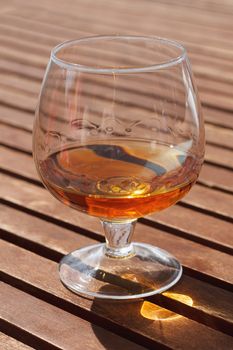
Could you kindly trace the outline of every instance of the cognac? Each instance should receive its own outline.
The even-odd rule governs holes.
[[[90,144],[66,148],[50,155],[46,160],[39,162],[39,170],[45,184],[52,194],[66,204],[79,210],[104,219],[115,220],[133,219],[144,216],[171,206],[186,194],[196,180],[200,169],[200,164],[194,156],[183,150],[185,147],[162,144],[151,142],[125,140],[120,141],[109,140]]]

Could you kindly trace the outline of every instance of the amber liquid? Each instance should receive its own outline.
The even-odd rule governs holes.
[[[97,216],[102,218],[120,220],[137,218],[169,207],[183,197],[190,189],[192,185],[196,180],[200,166],[194,156],[184,151],[179,147],[174,147],[164,144],[126,140],[126,141],[97,142],[92,144],[64,149],[51,155],[39,164],[39,169],[45,184],[52,193],[64,203],[79,210],[86,212],[90,215]]]

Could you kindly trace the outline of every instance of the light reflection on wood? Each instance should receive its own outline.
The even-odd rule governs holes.
[[[182,317],[181,315],[150,302],[146,301],[144,301],[141,308],[140,312],[141,314],[144,318],[156,321],[170,321]],[[163,295],[167,297],[175,300],[191,307],[193,306],[193,300],[190,296],[182,294],[168,292],[164,292]]]

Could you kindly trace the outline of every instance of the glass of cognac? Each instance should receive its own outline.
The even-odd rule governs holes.
[[[125,36],[98,36],[64,42],[53,49],[43,81],[34,125],[33,146],[34,158],[38,172],[46,188],[60,201],[76,210],[100,218],[107,243],[82,247],[66,256],[60,262],[60,279],[70,290],[87,297],[95,297],[113,299],[129,299],[147,296],[164,291],[176,283],[181,278],[182,268],[179,262],[167,252],[148,243],[132,243],[131,241],[137,219],[164,209],[174,204],[188,192],[197,179],[204,157],[204,129],[199,100],[186,50],[177,42],[155,37]]]

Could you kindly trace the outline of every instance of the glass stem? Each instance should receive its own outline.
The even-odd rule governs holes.
[[[135,225],[137,220],[130,221],[114,222],[101,220],[102,225],[104,230],[106,241],[106,245],[105,247],[107,256],[115,258],[125,258],[134,255],[134,250],[131,241],[134,231]]]

